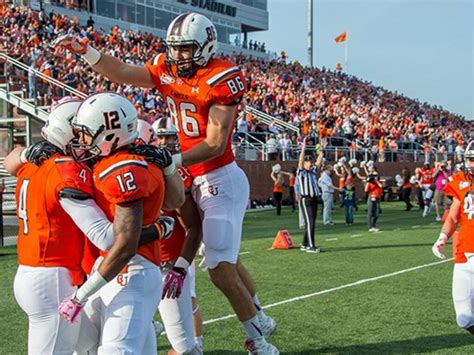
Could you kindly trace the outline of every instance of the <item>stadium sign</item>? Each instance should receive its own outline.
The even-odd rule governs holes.
[[[233,17],[236,17],[237,7],[229,5],[213,0],[177,0],[177,2],[184,4],[189,4],[192,6],[201,8],[210,11],[214,12]]]

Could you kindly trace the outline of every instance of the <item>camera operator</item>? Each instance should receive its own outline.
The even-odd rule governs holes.
[[[373,172],[367,176],[366,180],[365,191],[368,195],[367,205],[368,209],[368,214],[367,216],[369,232],[377,232],[380,230],[376,227],[376,223],[380,212],[380,204],[383,187],[378,174],[379,173]]]

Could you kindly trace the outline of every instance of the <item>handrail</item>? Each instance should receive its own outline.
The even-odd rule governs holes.
[[[32,71],[35,75],[46,81],[63,89],[70,93],[83,99],[87,97],[87,94],[81,92],[65,84],[60,81],[48,76],[37,70],[32,68],[25,64],[5,54],[0,52],[0,59],[3,58],[7,62],[11,63],[20,68],[28,72]]]
[[[254,108],[250,106],[246,105],[245,107],[245,111],[256,116],[261,119],[266,120],[265,124],[270,124],[274,121],[276,125],[281,127],[287,129],[291,130],[298,134],[299,134],[300,130],[296,127],[295,126],[280,119],[274,117],[268,114]]]

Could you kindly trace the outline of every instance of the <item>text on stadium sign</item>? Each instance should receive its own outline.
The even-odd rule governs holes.
[[[189,4],[192,6],[197,7],[211,11],[234,17],[236,16],[237,9],[236,7],[212,0],[177,0],[177,2],[184,4]]]

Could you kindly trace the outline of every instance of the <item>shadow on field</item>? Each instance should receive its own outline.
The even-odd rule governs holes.
[[[281,354],[296,354],[301,355],[305,354],[328,353],[380,353],[417,353],[439,351],[447,349],[452,349],[463,346],[474,344],[474,337],[466,333],[464,334],[451,334],[435,336],[422,337],[408,340],[394,341],[383,343],[378,343],[358,345],[339,347],[332,347],[316,349],[310,351],[292,352],[287,353],[283,352]]]
[[[379,249],[397,248],[414,247],[430,247],[433,245],[430,243],[420,243],[416,244],[406,244],[384,245],[373,245],[361,246],[339,247],[325,247],[323,248],[323,252],[327,252],[350,251],[356,250]]]

